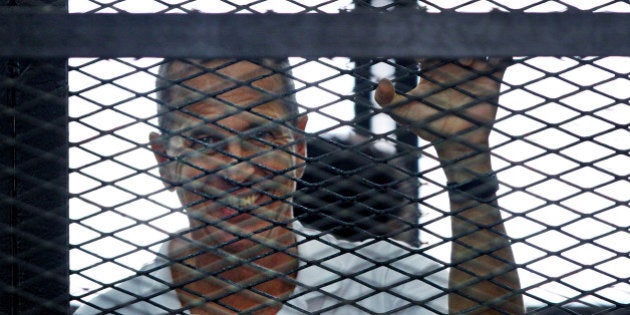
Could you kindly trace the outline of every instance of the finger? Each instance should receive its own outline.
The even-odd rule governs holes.
[[[488,63],[492,66],[497,67],[499,66],[506,67],[512,64],[513,60],[514,59],[510,56],[511,57],[491,57],[488,59]]]
[[[492,57],[488,58],[482,58],[460,59],[456,63],[461,67],[471,71],[471,75],[482,75],[486,77],[492,78],[494,80],[501,81],[506,70],[508,66],[512,64],[512,57]]]
[[[473,66],[474,62],[475,64],[476,59],[472,58],[461,58],[463,59],[459,59],[458,61],[461,65],[469,67]]]
[[[490,57],[488,58],[482,58],[472,59],[475,60],[471,63],[470,67],[477,71],[502,75],[502,74],[508,66],[512,64],[512,57]]]
[[[455,59],[451,59],[443,58],[442,59],[436,58],[423,58],[418,60],[421,66],[420,68],[423,73],[429,72],[454,62],[456,61]]]
[[[375,92],[375,99],[377,103],[383,107],[386,107],[394,104],[398,104],[406,100],[405,97],[396,93],[394,86],[390,80],[386,79],[380,80]]]
[[[493,76],[501,81],[507,68],[508,67],[513,64],[513,58],[511,57],[499,57],[497,58],[489,58],[488,63],[490,67],[495,70],[494,71]]]
[[[394,86],[390,80],[382,79],[377,86],[375,93],[375,99],[382,108],[387,109],[387,112],[394,120],[403,125],[409,125],[416,121],[416,118],[411,118],[404,114],[404,113],[408,107],[409,98],[395,92]]]

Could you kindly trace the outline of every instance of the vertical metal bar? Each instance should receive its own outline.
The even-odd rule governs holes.
[[[0,148],[2,153],[0,160],[0,261],[0,314],[67,314],[69,297],[68,264],[68,140],[67,107],[67,60],[26,60],[17,59],[0,61]],[[35,2],[10,1],[0,6],[43,6],[67,11],[66,1],[44,1]]]
[[[14,211],[12,201],[15,195],[14,188],[14,176],[15,154],[14,150],[15,128],[15,124],[13,112],[14,108],[14,91],[9,86],[14,77],[12,61],[7,60],[0,61],[0,314],[12,314],[13,306],[14,302],[12,290],[14,288],[15,270],[13,260],[14,255],[15,243],[14,231],[11,229],[14,225]]]
[[[395,79],[394,81],[395,87],[398,92],[407,92],[415,87],[417,83],[417,76],[415,72],[417,65],[416,61],[413,59],[396,59],[395,63],[397,66],[395,70]],[[418,144],[418,139],[416,135],[406,131],[396,131],[396,138],[400,144],[396,147],[398,152],[403,152],[410,151],[409,148],[416,148]],[[403,163],[406,169],[413,173],[418,172],[418,154],[405,155],[406,159]],[[396,0],[397,5],[396,10],[413,10],[417,9],[417,4],[415,0]]]
[[[68,179],[67,65],[67,60],[20,61],[20,67],[23,72],[18,80],[28,91],[18,91],[17,96],[15,168],[16,172],[15,195],[16,201],[16,231],[19,235],[16,252],[18,270],[19,308],[20,313],[46,314],[66,313],[69,289],[68,284]]]
[[[371,72],[370,59],[362,58],[352,58],[354,65],[354,86],[353,91],[354,95],[355,127],[358,133],[367,134],[371,129],[371,115],[369,115],[372,110],[371,99],[370,101],[371,81],[370,83]],[[355,11],[360,11],[368,9],[371,5],[371,0],[355,0]]]
[[[0,288],[0,312],[10,314],[65,314],[68,301],[68,173],[66,60],[46,61],[29,61],[21,60],[3,62],[3,75],[7,83],[2,86],[2,125],[0,146],[3,153],[0,160],[1,176],[1,247],[0,257],[2,272]]]
[[[415,174],[419,172],[418,162],[420,157],[418,146],[418,137],[413,133],[401,129],[396,131],[396,135],[397,143],[396,148],[397,152],[402,153],[400,162],[403,168],[407,170],[412,178],[418,178]],[[407,92],[415,87],[418,79],[416,74],[417,66],[417,62],[413,59],[396,59],[395,62],[396,65],[394,77],[395,77],[394,83],[395,87],[398,92]],[[397,5],[395,8],[398,10],[418,10],[417,3],[415,0],[396,0]],[[408,191],[404,192],[409,196],[417,199],[419,195],[420,182],[417,180],[409,181]],[[409,219],[418,222],[420,214],[418,209],[417,209]],[[419,229],[417,229],[416,240],[419,235]]]
[[[403,129],[400,129],[395,132],[397,143],[396,148],[397,152],[402,153],[399,162],[409,173],[413,177],[417,177],[415,174],[419,172],[418,162],[420,158],[420,153],[418,149],[418,137],[414,134]],[[417,65],[416,61],[412,59],[395,59],[396,66],[394,86],[399,93],[403,92],[407,92],[416,86],[417,82],[417,76],[415,72]],[[409,191],[404,193],[414,198],[419,198],[419,190],[420,184],[418,180],[410,184]]]
[[[372,88],[372,83],[370,79],[371,75],[371,64],[369,59],[359,58],[353,58],[354,66],[353,77],[354,75],[354,86],[353,90],[354,98],[354,105],[355,117],[354,121],[356,132],[363,134],[369,134],[372,128],[371,121],[372,116],[371,114],[373,110],[370,95]]]

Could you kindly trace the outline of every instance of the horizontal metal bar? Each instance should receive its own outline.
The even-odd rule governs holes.
[[[371,13],[311,14],[89,14],[33,13],[18,11],[0,11],[0,57],[203,57],[270,57],[293,56],[316,57],[324,56],[383,57],[431,57],[542,55],[630,55],[630,19],[628,14],[610,13],[593,14],[576,12],[543,14],[503,13],[464,14],[452,13],[435,14],[404,12]]]

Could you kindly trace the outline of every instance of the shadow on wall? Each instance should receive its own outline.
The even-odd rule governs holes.
[[[308,159],[303,178],[298,182],[296,195],[294,195],[295,215],[305,226],[329,233],[346,240],[359,241],[375,237],[391,237],[418,246],[419,242],[418,221],[420,217],[416,199],[418,180],[415,176],[404,171],[400,157],[377,148],[369,138],[354,135],[344,139],[333,137],[314,137],[308,139]]]

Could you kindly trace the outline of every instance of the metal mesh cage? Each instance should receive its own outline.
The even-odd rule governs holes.
[[[107,58],[84,52],[52,60],[3,55],[0,82],[2,114],[2,244],[1,313],[30,314],[79,312],[120,314],[241,313],[324,314],[410,314],[482,311],[517,314],[522,297],[526,313],[563,314],[625,313],[629,310],[630,218],[628,211],[630,58],[623,56],[592,56],[580,50],[565,56],[517,56],[510,58],[462,58],[473,43],[459,43],[448,58],[353,57],[325,57],[321,54],[274,59],[249,51],[256,58],[216,59],[194,56],[128,58],[110,54],[118,48],[107,47]],[[578,16],[629,12],[629,1],[309,1],[77,0],[66,1],[8,1],[6,18],[17,8],[38,9],[36,17],[53,12],[98,18],[103,13],[177,13],[197,19],[201,13],[220,13],[229,18],[236,13],[266,18],[268,12],[325,14],[413,12],[432,16],[497,11],[515,15],[554,12]],[[390,87],[379,79],[390,78],[401,102],[381,108],[374,99],[378,85],[381,104]],[[412,122],[404,110],[411,101],[433,115]],[[10,41],[16,47],[35,47],[45,31],[24,30],[37,40]],[[455,121],[465,121],[468,127],[451,134],[443,129]],[[476,115],[479,108],[497,112],[495,119]],[[456,19],[450,30],[475,28]],[[238,39],[219,45],[237,51]],[[579,25],[577,35],[566,29],[567,36],[587,36]],[[475,140],[490,130],[489,143]],[[101,29],[123,29],[118,25],[100,24]],[[25,57],[37,56],[38,51],[23,50]],[[460,100],[462,108],[443,109]],[[627,30],[611,28],[610,33],[627,34]],[[112,42],[126,36],[114,33]]]

